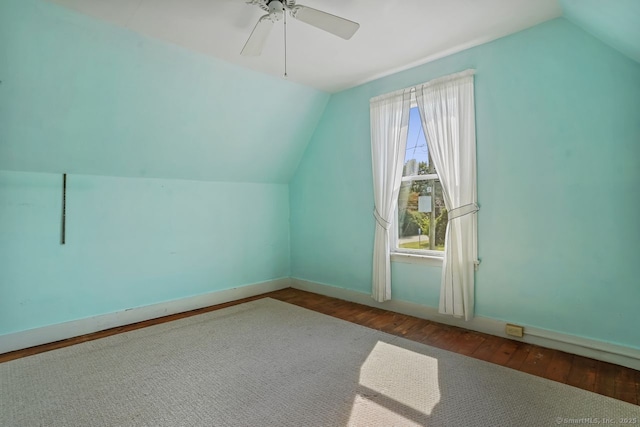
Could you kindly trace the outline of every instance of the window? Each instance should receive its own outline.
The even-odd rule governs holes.
[[[409,121],[402,179],[393,229],[390,234],[391,252],[443,257],[446,227],[448,219],[443,197],[442,187],[428,149],[417,106],[413,106],[410,111]]]
[[[377,301],[382,302],[391,299],[391,272],[389,260],[434,264],[439,263],[442,267],[441,296],[438,312],[471,319],[474,312],[474,270],[479,264],[477,253],[477,202],[475,129],[474,70],[465,71],[433,80],[423,84],[370,99],[372,165],[375,227],[373,261],[372,296]]]

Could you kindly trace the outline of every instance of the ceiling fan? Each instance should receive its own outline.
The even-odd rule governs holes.
[[[246,3],[255,5],[269,13],[259,19],[244,47],[241,52],[241,55],[248,56],[256,56],[260,55],[270,32],[274,24],[284,18],[286,24],[286,18],[285,14],[288,12],[290,16],[298,20],[335,35],[347,40],[351,38],[358,29],[360,25],[358,23],[315,9],[301,5],[296,5],[296,0],[247,0]]]

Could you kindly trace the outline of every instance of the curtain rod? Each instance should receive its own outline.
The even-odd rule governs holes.
[[[382,100],[388,98],[396,96],[401,95],[407,91],[411,91],[418,88],[422,88],[443,83],[449,81],[454,80],[471,75],[474,75],[476,70],[474,69],[468,69],[463,71],[433,79],[424,83],[418,84],[374,97],[370,99],[370,102],[374,102]]]

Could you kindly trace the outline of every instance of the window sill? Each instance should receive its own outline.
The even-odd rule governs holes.
[[[439,256],[408,253],[396,252],[392,252],[390,255],[391,262],[396,262],[412,264],[418,264],[434,266],[442,267],[443,257]]]

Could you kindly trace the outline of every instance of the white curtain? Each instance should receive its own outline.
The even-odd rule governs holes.
[[[407,90],[400,93],[385,95],[371,99],[370,106],[371,136],[372,163],[373,175],[375,231],[373,261],[373,272],[372,295],[376,301],[381,302],[391,299],[391,283],[389,229],[392,224],[401,183],[401,178],[405,152],[411,99],[411,92]]]
[[[477,219],[476,154],[473,69],[461,73],[432,81],[416,88],[416,97],[428,146],[442,185],[445,204],[448,214],[439,309],[439,313],[448,314],[470,320],[474,312],[474,273],[477,262]]]

